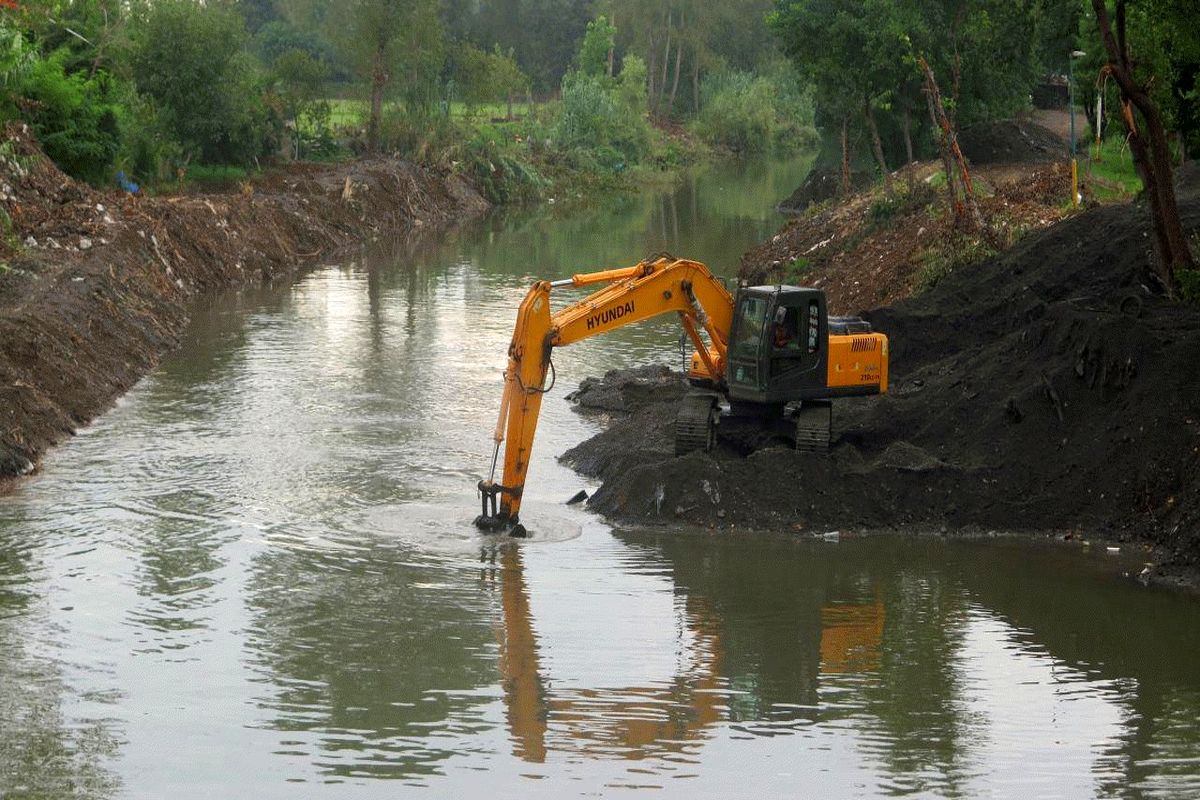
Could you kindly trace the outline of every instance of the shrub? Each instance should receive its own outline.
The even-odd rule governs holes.
[[[35,61],[22,80],[19,91],[25,117],[35,132],[45,152],[63,171],[72,176],[96,184],[106,181],[117,153],[120,135],[116,104],[111,97],[113,80],[106,73],[100,72],[90,79],[81,73],[69,75],[64,71],[64,62],[68,54],[64,48],[42,60]]]
[[[736,70],[710,72],[702,84],[701,108],[693,125],[695,132],[708,143],[740,153],[760,153],[774,150],[789,151],[811,146],[819,140],[812,122],[813,112],[811,100],[790,71],[780,67],[765,76]]]
[[[1200,270],[1183,270],[1178,275],[1178,279],[1180,284],[1182,297],[1186,302],[1195,303],[1200,303]]]
[[[187,151],[210,163],[247,164],[273,149],[282,122],[266,108],[256,65],[242,49],[247,37],[241,16],[231,4],[199,4],[192,0],[160,0],[147,5],[144,20],[134,30],[130,60],[131,72],[139,90],[153,98],[172,128],[175,137]]]
[[[558,145],[562,148],[592,150],[598,162],[612,162],[611,153],[618,152],[622,159],[611,167],[640,162],[649,149],[651,137],[649,127],[643,114],[619,101],[617,92],[609,86],[607,79],[574,72],[564,77],[559,114],[554,131]]]

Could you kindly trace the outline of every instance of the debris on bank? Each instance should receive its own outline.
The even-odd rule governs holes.
[[[201,292],[262,283],[377,237],[400,235],[479,215],[489,206],[463,178],[383,157],[335,166],[298,165],[243,184],[228,193],[149,197],[93,189],[62,174],[41,152],[24,125],[6,126],[0,158],[0,353],[0,480],[31,471],[43,451],[99,414],[149,370],[174,344],[186,321],[186,302]]]
[[[660,373],[619,373],[582,389],[580,398],[618,396],[608,429],[565,454],[565,462],[604,482],[589,506],[618,521],[643,524],[692,524],[815,531],[912,525],[1039,531],[1148,543],[1159,548],[1158,579],[1200,570],[1200,309],[1169,302],[1153,289],[1152,248],[1144,210],[1131,204],[1095,208],[1027,237],[1002,255],[947,275],[931,290],[866,314],[873,326],[891,337],[891,393],[884,397],[842,400],[834,406],[834,445],[827,456],[772,447],[747,454],[722,444],[712,453],[674,457],[671,432],[683,377],[665,378]],[[1200,231],[1200,195],[1194,182],[1181,193],[1181,210],[1188,231]],[[891,294],[866,262],[859,266],[865,297]]]

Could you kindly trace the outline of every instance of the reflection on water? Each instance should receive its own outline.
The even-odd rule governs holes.
[[[676,192],[628,199],[560,218],[544,212],[488,221],[443,243],[387,242],[347,264],[314,272],[293,286],[232,296],[199,309],[184,345],[109,415],[49,458],[43,474],[0,502],[0,797],[393,797],[410,789],[445,796],[551,797],[616,794],[643,786],[686,797],[1032,796],[1193,797],[1200,794],[1200,610],[1192,600],[1142,590],[1116,579],[1117,561],[1075,550],[1002,542],[842,538],[838,544],[774,535],[617,531],[563,502],[585,484],[553,458],[597,428],[563,400],[579,379],[610,367],[674,359],[672,321],[636,326],[558,353],[559,384],[546,402],[525,509],[533,538],[519,543],[486,539],[468,524],[478,508],[471,488],[487,465],[505,350],[517,305],[532,276],[557,277],[667,248],[732,270],[738,254],[777,224],[769,209],[804,169],[761,166],[700,176]]]

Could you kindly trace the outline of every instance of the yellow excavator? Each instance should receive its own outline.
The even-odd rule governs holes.
[[[735,298],[704,264],[663,255],[626,268],[577,275],[565,280],[536,282],[520,306],[510,347],[490,475],[478,484],[483,512],[474,522],[481,530],[525,536],[518,519],[537,423],[548,375],[554,381],[552,350],[666,313],[676,313],[694,348],[688,376],[692,388],[682,403],[675,422],[675,454],[712,450],[718,429],[751,428],[785,440],[800,450],[824,451],[831,441],[831,401],[835,398],[886,393],[888,385],[888,339],[859,318],[829,317],[822,290],[781,285],[738,288]],[[550,308],[554,290],[600,286],[593,294],[556,312]],[[494,481],[502,443],[506,441],[502,482]]]

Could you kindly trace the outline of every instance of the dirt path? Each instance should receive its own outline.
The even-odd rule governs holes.
[[[482,214],[489,205],[462,179],[386,158],[330,167],[299,166],[247,185],[235,193],[140,199],[112,192],[98,192],[69,179],[44,158],[21,125],[7,128],[8,154],[0,158],[0,206],[10,227],[0,255],[0,481],[32,471],[43,452],[107,409],[171,348],[186,321],[186,303],[200,292],[270,281],[347,247],[379,237],[407,235]]]

